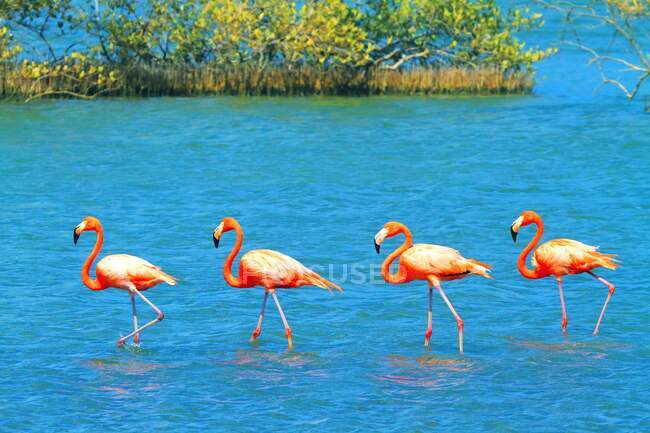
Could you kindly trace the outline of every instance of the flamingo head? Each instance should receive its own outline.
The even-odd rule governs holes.
[[[380,248],[381,244],[385,239],[396,235],[402,231],[403,226],[400,222],[391,221],[386,223],[382,229],[375,235],[374,239],[374,243],[375,249],[378,255],[380,252]]]
[[[513,241],[516,242],[517,236],[520,228],[528,225],[535,222],[539,217],[534,211],[527,210],[522,213],[512,224],[510,230]]]
[[[79,238],[81,234],[85,231],[97,231],[101,225],[101,224],[97,218],[91,216],[87,216],[79,225],[77,225],[73,231],[73,241],[75,245],[76,245]]]
[[[233,230],[238,224],[234,218],[230,217],[225,217],[213,232],[213,241],[216,249],[218,248],[221,236],[226,232]]]

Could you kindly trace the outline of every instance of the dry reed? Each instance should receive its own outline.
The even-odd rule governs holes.
[[[138,65],[113,69],[118,77],[110,88],[102,87],[90,75],[86,80],[62,76],[48,76],[35,78],[21,72],[20,65],[5,64],[0,66],[0,98],[26,100],[41,97],[73,97],[92,98],[99,95],[137,97],[166,96],[230,95],[273,96],[334,95],[424,95],[447,94],[523,94],[531,91],[533,83],[529,75],[503,72],[492,68],[471,69],[454,67],[436,69],[432,68],[415,68],[400,70],[376,69],[365,70],[359,69],[302,67],[293,69],[277,67],[270,67],[262,70],[246,66],[232,67],[223,67],[215,65],[189,66],[160,66]]]

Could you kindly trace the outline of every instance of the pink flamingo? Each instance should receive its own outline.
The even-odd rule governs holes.
[[[486,278],[491,278],[488,273],[491,266],[472,259],[464,258],[457,250],[443,246],[427,244],[413,244],[411,233],[405,225],[395,221],[386,223],[382,229],[376,234],[374,239],[376,251],[379,255],[381,242],[385,239],[401,233],[406,237],[403,244],[389,255],[382,264],[381,272],[384,280],[392,284],[401,284],[416,280],[426,280],[429,285],[429,300],[428,325],[425,335],[425,346],[428,347],[432,331],[432,294],[434,285],[457,321],[459,340],[459,351],[463,353],[463,331],[464,325],[462,320],[440,286],[440,281],[447,281],[460,279],[472,274],[480,275]],[[400,258],[397,273],[390,274],[390,264],[399,256]]]
[[[236,243],[224,263],[224,278],[229,285],[236,288],[251,288],[257,286],[262,286],[265,290],[263,302],[257,325],[250,339],[251,343],[258,338],[261,332],[265,308],[269,293],[273,297],[284,326],[289,350],[292,350],[292,332],[276,294],[276,289],[283,288],[295,288],[307,285],[313,285],[331,291],[332,287],[342,292],[341,287],[329,281],[307,268],[295,259],[273,250],[252,250],[247,252],[241,257],[239,265],[239,277],[233,276],[232,267],[235,258],[241,249],[243,241],[243,233],[240,225],[234,218],[225,217],[213,233],[214,248],[218,248],[221,236],[228,231],[235,230],[237,237]]]
[[[165,318],[163,312],[144,296],[141,292],[146,290],[162,282],[172,285],[176,285],[176,279],[165,273],[158,267],[140,258],[124,254],[119,254],[106,256],[97,263],[95,271],[97,279],[93,280],[90,276],[90,269],[102,246],[104,237],[102,225],[96,217],[88,216],[73,230],[73,240],[76,245],[80,235],[86,231],[96,231],[97,239],[92,251],[84,263],[81,272],[82,282],[90,289],[96,291],[111,287],[130,291],[134,328],[133,332],[118,340],[118,347],[123,345],[128,338],[133,337],[134,344],[139,344],[139,336],[140,332]],[[135,303],[136,294],[156,312],[157,317],[143,326],[138,327]]]
[[[617,269],[615,254],[604,254],[597,251],[597,247],[587,245],[571,239],[555,239],[544,243],[535,250],[531,262],[535,269],[529,269],[526,264],[526,259],[528,255],[539,242],[543,234],[543,224],[539,215],[533,211],[525,211],[511,224],[511,235],[515,243],[520,228],[534,223],[537,227],[537,233],[530,243],[521,252],[518,259],[518,270],[527,279],[538,279],[553,275],[558,282],[562,313],[562,330],[566,333],[567,318],[562,287],[562,277],[566,275],[577,274],[585,272],[607,286],[609,292],[603,306],[593,334],[597,335],[607,306],[615,290],[615,286],[591,271],[593,269],[601,266],[608,269]]]

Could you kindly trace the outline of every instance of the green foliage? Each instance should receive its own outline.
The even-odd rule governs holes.
[[[362,14],[358,10],[351,8],[341,0],[322,1],[310,0],[301,8],[299,24],[294,30],[295,34],[292,38],[293,44],[290,49],[287,57],[293,61],[297,60],[310,64],[346,65],[359,66],[367,64],[370,59],[370,54],[373,49],[373,45],[368,43],[366,31],[358,25]]]
[[[38,47],[34,47],[37,55],[46,58],[51,61],[57,60],[64,55],[55,49],[52,40],[70,33],[74,30],[77,18],[77,9],[73,7],[72,0],[0,0],[0,21],[4,21],[5,25],[14,31],[19,28],[24,31],[30,32],[35,39],[39,41]]]
[[[453,88],[469,89],[473,87],[454,83],[489,77],[494,88],[521,89],[520,83],[502,86],[500,81],[510,74],[529,74],[535,62],[551,54],[551,50],[528,49],[515,35],[520,31],[533,29],[542,25],[541,15],[515,8],[504,15],[494,0],[306,0],[297,2],[290,0],[113,0],[0,0],[0,62],[15,62],[22,46],[27,63],[18,64],[11,70],[23,80],[38,80],[38,90],[45,83],[58,83],[44,94],[111,93],[116,86],[126,88],[128,84],[120,80],[149,78],[169,82],[161,74],[159,67],[205,70],[217,67],[243,74],[239,86],[258,88],[258,83],[266,83],[267,88],[275,88],[262,74],[267,73],[286,83],[305,78],[304,70],[314,83],[308,87],[317,93],[322,87],[321,78],[331,83],[348,76],[354,77],[355,89],[384,88],[370,85],[372,77],[383,77],[381,83],[400,83],[385,88],[406,89],[412,76],[376,74],[377,70],[409,71],[419,67],[428,70],[454,68],[453,80],[448,80],[444,74],[430,73],[418,75],[417,93],[428,83],[447,83]],[[39,47],[14,44],[12,37],[17,28],[30,31],[40,43]],[[612,6],[638,15],[643,0],[610,0]],[[66,36],[66,45],[51,42],[59,36]],[[465,72],[471,68],[490,72],[471,74]],[[321,76],[319,71],[340,71],[335,74]],[[66,93],[62,87],[66,82],[73,90]],[[359,76],[365,76],[365,84],[359,82]],[[146,83],[139,82],[139,88],[147,88]],[[284,78],[280,70],[290,71]]]
[[[0,26],[0,63],[8,61],[15,57],[21,50],[21,46],[13,44],[13,35],[6,26]]]
[[[300,65],[355,65],[364,64],[368,59],[369,46],[366,42],[366,33],[356,24],[361,14],[340,0],[319,1],[309,0],[297,11],[295,2],[284,0],[207,0],[199,25],[208,30],[217,62],[223,64],[251,64],[261,68],[274,64],[283,64],[290,68]]]
[[[196,0],[148,0],[140,2],[134,2],[130,0],[104,0],[98,14],[90,10],[81,17],[85,22],[87,31],[99,40],[99,44],[91,49],[92,54],[102,57],[111,64],[125,65],[136,62],[198,63],[204,60],[207,42],[203,37],[202,31],[197,24],[199,10]]]
[[[208,32],[215,55],[216,61],[221,64],[250,64],[262,67],[282,57],[283,49],[291,38],[297,22],[295,3],[284,0],[260,0],[254,1],[232,0],[206,0],[200,21],[200,25]]]
[[[623,18],[632,19],[650,18],[650,0],[606,0],[606,4],[610,7],[610,12],[613,15],[617,15]]]
[[[420,64],[444,66],[472,66],[487,65],[505,70],[521,70],[531,67],[534,63],[551,54],[552,50],[525,49],[525,45],[514,36],[515,32],[540,27],[543,23],[540,14],[529,14],[528,10],[514,9],[504,16],[495,0],[369,0],[359,2],[359,8],[366,11],[364,18],[364,26],[368,31],[368,37],[376,47],[372,54],[374,64],[390,67],[399,67],[409,62]]]
[[[27,100],[49,96],[64,96],[89,99],[99,95],[112,92],[122,77],[115,71],[110,71],[103,65],[99,65],[93,60],[78,52],[73,52],[68,56],[58,59],[54,64],[47,61],[32,61],[25,59],[19,63],[0,63],[0,70],[2,74],[2,80],[0,80],[0,96],[9,98],[16,97]]]

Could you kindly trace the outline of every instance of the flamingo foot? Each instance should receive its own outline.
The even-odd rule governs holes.
[[[133,337],[133,341],[135,346],[139,345],[140,341],[140,336],[139,334],[135,334]]]
[[[124,345],[125,340],[124,338],[120,338],[117,343],[117,347],[120,348]]]
[[[253,332],[249,341],[252,343],[253,342],[258,338],[261,333],[261,328],[257,327]]]
[[[459,337],[459,351],[462,355],[463,351],[463,337],[464,323],[462,320],[458,320],[457,322]]]
[[[288,343],[288,349],[290,352],[293,348],[292,337],[292,332],[290,328],[287,328],[286,331],[286,335]]]
[[[562,332],[565,333],[566,333],[566,329],[568,324],[568,320],[565,318],[564,318],[561,325],[562,327]]]
[[[425,344],[424,342],[425,347],[429,347],[429,344],[432,333],[432,330],[428,328],[425,334]]]

